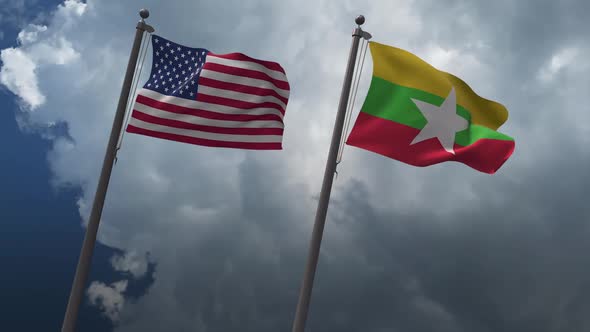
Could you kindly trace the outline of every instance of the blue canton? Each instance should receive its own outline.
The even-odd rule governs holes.
[[[159,36],[153,35],[152,42],[153,55],[152,66],[150,77],[144,86],[144,88],[152,90],[162,94],[177,97],[193,100],[197,98],[198,82],[200,75],[208,50],[200,48],[190,48],[167,40]]]

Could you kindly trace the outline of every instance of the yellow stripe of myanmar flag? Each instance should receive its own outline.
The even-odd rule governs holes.
[[[491,174],[495,173],[513,153],[515,145],[513,138],[496,131],[508,119],[508,112],[504,106],[496,102],[480,97],[463,81],[454,75],[438,70],[412,53],[390,46],[369,42],[373,63],[373,75],[368,93],[352,131],[345,143],[364,149],[416,166],[427,166],[447,161],[461,162],[479,171]]]

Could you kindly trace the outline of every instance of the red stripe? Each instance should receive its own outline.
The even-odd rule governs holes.
[[[258,150],[282,150],[282,143],[263,143],[241,142],[234,142],[220,141],[197,138],[159,132],[136,127],[132,125],[128,125],[126,131],[132,133],[144,135],[162,139],[181,142],[190,144],[214,147],[245,149]]]
[[[209,87],[227,90],[243,93],[260,96],[272,96],[282,101],[285,105],[288,103],[288,99],[278,94],[275,90],[251,86],[228,82],[221,81],[205,77],[200,77],[198,81],[199,85],[209,86]]]
[[[275,103],[269,102],[255,103],[238,100],[216,96],[209,95],[201,93],[197,93],[197,101],[221,105],[228,106],[241,109],[266,108],[271,108],[275,109],[279,111],[284,115],[285,111],[282,106]]]
[[[283,128],[232,128],[209,126],[183,122],[183,121],[161,118],[154,116],[135,110],[132,111],[132,117],[148,123],[183,129],[194,130],[198,131],[223,134],[244,135],[283,135]]]
[[[206,55],[213,56],[226,59],[242,61],[248,61],[252,62],[257,63],[264,66],[269,69],[280,72],[285,74],[284,69],[278,63],[274,62],[256,59],[250,57],[244,54],[240,53],[220,54],[215,54],[210,52]]]
[[[233,121],[277,121],[283,123],[281,117],[275,114],[254,115],[246,114],[248,110],[242,111],[245,113],[235,114],[227,114],[185,107],[158,101],[142,95],[138,94],[136,101],[139,103],[164,111],[180,114],[186,114],[209,119]]]
[[[410,146],[411,141],[417,136],[420,130],[391,121],[383,119],[361,112],[346,143],[367,150],[392,158],[411,165],[423,167],[447,161],[456,161],[467,165],[481,172],[493,174],[503,165],[513,152],[515,147],[514,141],[487,139],[480,139],[468,146],[454,145],[455,155],[446,152],[440,144],[437,139],[430,139]]]
[[[285,81],[275,79],[264,73],[258,71],[247,69],[229,66],[216,63],[205,62],[201,70],[209,70],[236,76],[246,77],[256,79],[262,80],[270,82],[277,87],[284,90],[289,90],[290,88],[289,83]]]

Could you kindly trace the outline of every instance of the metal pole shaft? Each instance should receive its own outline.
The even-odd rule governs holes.
[[[142,19],[137,25],[136,32],[117,108],[112,127],[95,196],[82,247],[68,303],[61,332],[73,332],[76,324],[77,315],[83,298],[85,286],[88,278],[93,252],[95,246],[99,224],[106,195],[112,169],[116,154],[116,147],[121,132],[125,114],[126,107],[137,62],[143,34],[147,26],[142,20],[150,14],[140,13]]]
[[[359,42],[362,35],[362,31],[360,25],[365,19],[359,20],[362,16],[357,19],[358,27],[354,30],[352,43],[337,113],[327,162],[314,224],[309,251],[295,316],[292,332],[304,332],[310,301],[316,268],[317,266],[323,233],[333,181],[335,171],[338,151],[340,144],[352,80]]]

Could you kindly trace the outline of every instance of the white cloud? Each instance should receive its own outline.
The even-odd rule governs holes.
[[[21,45],[24,45],[32,43],[36,41],[37,41],[38,35],[41,32],[43,32],[47,30],[47,26],[36,25],[34,24],[30,24],[29,26],[19,32],[17,39]]]
[[[551,58],[539,71],[538,76],[539,80],[543,82],[547,82],[553,79],[560,71],[574,62],[579,53],[578,49],[574,47],[566,47],[553,54]]]
[[[18,96],[33,109],[37,108],[45,102],[45,96],[39,91],[38,84],[38,80],[35,72],[38,64],[23,50],[14,48],[5,49],[0,52],[0,59],[3,63],[0,73],[0,82],[4,85],[11,91]]]
[[[65,0],[63,4],[59,6],[59,10],[58,11],[57,16],[66,17],[72,17],[81,16],[85,13],[87,5],[79,0]]]
[[[113,267],[116,271],[127,272],[131,273],[135,278],[140,278],[144,276],[147,271],[148,265],[148,261],[146,255],[140,255],[134,251],[129,251],[121,255],[114,255],[111,259],[111,263]]]
[[[91,304],[98,307],[103,313],[106,316],[113,321],[118,321],[120,312],[123,308],[125,301],[123,296],[128,284],[127,280],[120,280],[122,281],[115,282],[109,285],[99,282],[92,282],[87,291],[88,298]]]
[[[71,24],[71,20],[83,14],[86,4],[73,0],[66,0],[65,4],[59,6],[56,12],[50,29],[46,26],[31,24],[17,34],[20,47],[3,49],[0,53],[0,58],[3,64],[0,74],[0,82],[24,101],[26,108],[33,110],[42,105],[47,98],[40,89],[37,76],[38,72],[55,65],[65,65],[77,59],[79,55],[73,48],[71,44],[63,35],[65,28]]]

